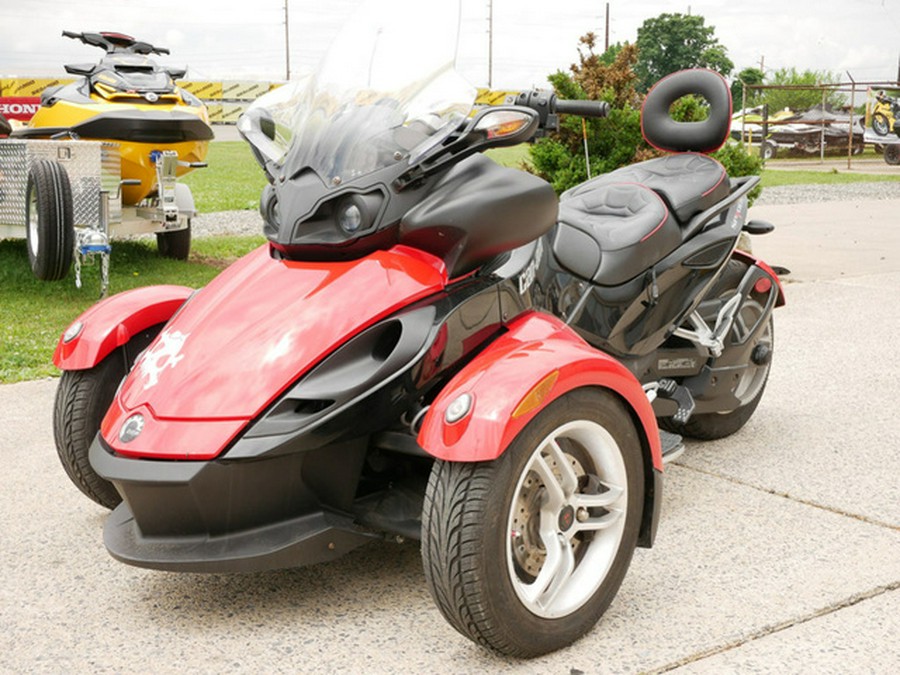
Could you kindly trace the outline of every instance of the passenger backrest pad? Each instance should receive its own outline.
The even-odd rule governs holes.
[[[724,78],[713,70],[693,69],[676,72],[663,78],[653,86],[644,101],[641,117],[642,132],[646,141],[659,150],[671,152],[694,152],[707,153],[717,151],[727,140],[730,130],[732,110],[732,100],[730,90]],[[698,122],[677,122],[669,115],[672,104],[686,95],[695,95],[704,98],[709,106],[709,114],[706,120]]]

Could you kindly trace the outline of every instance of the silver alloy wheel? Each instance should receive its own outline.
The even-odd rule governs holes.
[[[736,377],[739,378],[734,389],[734,395],[740,401],[740,405],[745,405],[754,399],[765,385],[771,365],[771,359],[760,365],[749,361]],[[751,329],[763,314],[764,310],[760,304],[753,300],[748,300],[735,318],[732,330],[734,342],[740,342],[747,338]],[[770,319],[756,341],[754,349],[761,345],[766,346],[770,351],[773,347],[772,323]],[[728,410],[719,414],[728,414]]]
[[[30,250],[33,257],[37,257],[40,244],[39,241],[39,216],[37,198],[37,189],[33,186],[29,193],[28,218],[28,235],[27,239]]]
[[[558,427],[541,442],[529,459],[518,480],[508,517],[507,567],[511,583],[519,599],[530,612],[542,618],[557,618],[569,615],[586,603],[602,584],[617,555],[625,526],[627,505],[627,473],[621,451],[614,438],[600,424],[587,420],[576,420]]]

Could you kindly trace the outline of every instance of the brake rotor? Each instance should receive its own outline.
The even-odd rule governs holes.
[[[546,550],[540,535],[541,509],[546,499],[546,488],[535,471],[529,471],[518,494],[514,497],[511,538],[514,557],[517,566],[532,580],[538,576],[546,558]],[[580,486],[584,483],[587,474],[580,462],[569,453],[564,453],[577,477]],[[545,460],[556,478],[562,479],[555,457],[544,455]],[[570,544],[576,549],[581,539],[576,536],[571,539]]]

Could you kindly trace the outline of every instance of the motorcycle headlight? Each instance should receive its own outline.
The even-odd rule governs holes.
[[[337,215],[338,223],[342,230],[350,234],[357,232],[362,225],[363,215],[359,205],[351,201],[344,203],[339,210]]]
[[[339,227],[344,233],[352,235],[369,229],[374,225],[383,202],[383,196],[379,191],[365,194],[349,194],[342,198],[337,205],[334,212],[334,216]]]

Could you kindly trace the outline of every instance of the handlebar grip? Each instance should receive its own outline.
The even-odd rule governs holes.
[[[81,37],[81,33],[77,33],[69,31],[63,30],[62,32],[62,36],[76,39],[80,39]]]
[[[600,101],[578,100],[564,100],[556,99],[555,113],[570,114],[586,117],[603,118],[609,114],[610,107],[608,103]]]

